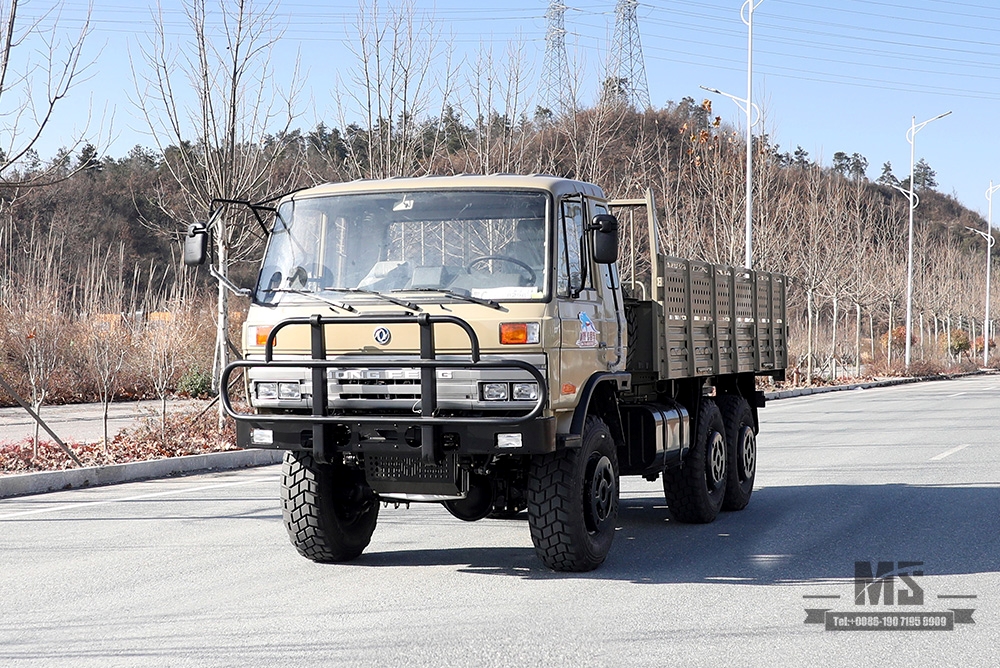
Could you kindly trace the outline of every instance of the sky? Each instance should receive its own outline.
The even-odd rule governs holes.
[[[947,111],[954,113],[925,126],[915,137],[915,155],[936,170],[939,189],[986,216],[988,185],[1000,180],[1000,5],[989,0],[758,0],[753,27],[753,101],[763,109],[763,129],[783,151],[803,147],[813,159],[830,166],[834,152],[859,153],[869,161],[868,178],[876,179],[888,160],[899,179],[909,175],[910,147],[906,137],[914,116],[917,124]],[[651,102],[656,108],[685,97],[713,98],[714,112],[736,127],[743,128],[743,115],[732,101],[701,91],[703,85],[746,98],[747,28],[740,18],[741,0],[650,0],[639,3],[637,19]],[[135,98],[134,72],[143,73],[142,50],[151,39],[154,4],[142,0],[95,0],[84,55],[86,78],[73,88],[37,147],[44,159],[84,131],[106,156],[123,157],[133,145],[155,146]],[[359,3],[328,0],[273,0],[275,23],[283,32],[273,54],[271,78],[278,84],[291,80],[297,62],[301,78],[300,115],[294,124],[307,131],[320,121],[339,126],[338,83],[350,82]],[[439,53],[450,52],[452,63],[471,62],[487,47],[498,57],[519,44],[530,81],[537,82],[544,64],[547,1],[516,0],[478,5],[456,0],[411,0],[418,18],[428,20],[439,37]],[[594,103],[609,50],[615,17],[615,0],[565,0],[566,51],[581,84],[581,102]],[[57,20],[60,31],[78,30],[89,6],[85,0],[66,0],[52,13],[53,0],[24,0],[18,13],[28,19],[45,16],[43,26]],[[169,40],[182,43],[187,23],[180,0],[161,0]],[[525,91],[533,96],[539,90],[534,82]]]

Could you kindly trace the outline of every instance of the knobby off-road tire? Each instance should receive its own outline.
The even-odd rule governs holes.
[[[597,417],[589,417],[585,425],[581,447],[538,456],[532,460],[527,493],[529,529],[536,552],[545,565],[557,571],[580,572],[593,570],[603,563],[610,549],[616,529],[619,500],[619,474],[616,445],[606,424]]]
[[[379,507],[377,498],[365,481],[362,473],[339,463],[319,465],[310,452],[285,452],[282,469],[281,499],[283,520],[291,542],[301,555],[315,562],[328,563],[349,561],[359,556],[368,545],[376,525]]]
[[[663,482],[665,497],[670,514],[675,520],[685,523],[708,523],[715,519],[725,499],[727,480],[727,448],[724,424],[718,406],[710,399],[702,399],[697,422],[697,428],[691,448],[682,466],[665,470]]]
[[[724,395],[717,399],[725,427],[728,453],[727,466],[727,487],[722,509],[729,511],[740,511],[748,505],[753,490],[757,455],[756,437],[752,410],[744,398],[737,395]]]

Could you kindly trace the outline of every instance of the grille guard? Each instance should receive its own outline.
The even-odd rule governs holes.
[[[545,378],[538,368],[524,361],[515,359],[488,361],[481,360],[479,340],[469,322],[455,316],[421,313],[413,315],[392,315],[328,318],[318,315],[283,320],[276,324],[267,337],[264,361],[241,360],[229,364],[223,371],[220,382],[220,398],[225,412],[237,422],[250,422],[260,418],[255,414],[241,413],[234,409],[228,390],[231,375],[238,368],[309,368],[311,374],[313,390],[311,415],[268,415],[268,421],[278,423],[300,423],[306,420],[312,424],[314,456],[327,462],[325,426],[344,422],[344,417],[329,414],[326,369],[331,368],[418,368],[420,372],[420,414],[406,420],[421,428],[421,458],[427,464],[438,464],[443,458],[438,432],[441,425],[454,422],[456,417],[438,417],[436,369],[440,368],[479,369],[519,369],[527,372],[538,382],[539,394],[530,411],[520,416],[482,417],[462,417],[461,422],[498,426],[522,424],[538,417],[543,410],[548,392]],[[379,363],[367,358],[363,361],[327,360],[325,327],[330,324],[414,324],[420,327],[420,359]],[[281,329],[294,325],[309,325],[311,332],[311,358],[298,360],[273,360],[273,349],[277,334]],[[470,360],[437,360],[434,339],[434,325],[450,324],[463,328],[470,341]],[[351,422],[374,423],[385,421],[385,415],[351,415]]]

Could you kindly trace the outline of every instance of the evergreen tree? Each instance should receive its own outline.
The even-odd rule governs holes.
[[[86,143],[81,149],[77,159],[77,169],[91,173],[98,172],[103,169],[103,165],[98,157],[97,150],[92,144]]]
[[[891,162],[887,161],[883,165],[881,174],[876,181],[879,184],[887,186],[895,186],[900,185],[898,178],[893,174],[892,169]]]
[[[793,155],[793,159],[792,161],[795,166],[802,168],[807,167],[810,163],[809,158],[808,160],[809,153],[799,145],[798,145]]]
[[[850,156],[849,173],[850,177],[855,180],[860,180],[866,178],[866,171],[869,163],[867,159],[862,155],[856,152]]]
[[[833,155],[833,170],[842,176],[846,177],[851,167],[851,159],[845,152],[839,151]]]
[[[922,157],[915,165],[913,177],[916,188],[920,190],[936,188],[938,184],[936,180],[936,173]]]

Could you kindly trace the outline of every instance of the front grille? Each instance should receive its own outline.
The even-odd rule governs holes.
[[[339,387],[334,385],[330,394],[331,398],[345,400],[363,399],[372,400],[418,400],[420,396],[420,381],[411,379],[338,379]]]

